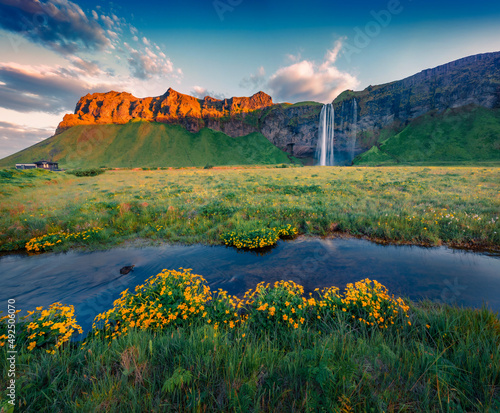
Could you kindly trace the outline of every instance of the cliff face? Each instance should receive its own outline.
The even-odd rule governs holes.
[[[67,114],[57,128],[56,135],[76,125],[123,124],[136,120],[174,124],[178,124],[195,133],[204,127],[223,132],[232,137],[240,137],[255,132],[260,132],[271,142],[281,149],[290,151],[299,156],[309,156],[314,152],[317,138],[318,120],[321,104],[314,103],[297,105],[283,104],[274,104],[271,97],[263,92],[259,92],[250,97],[234,97],[229,99],[219,100],[208,96],[201,100],[169,89],[164,95],[158,97],[138,98],[126,92],[121,93],[115,92],[89,94],[81,98],[77,104],[74,114]]]
[[[74,114],[66,115],[55,133],[59,133],[75,125],[112,124],[123,124],[137,120],[183,125],[188,131],[196,132],[205,126],[233,137],[239,137],[254,132],[260,132],[276,146],[296,156],[313,157],[317,146],[319,116],[322,105],[315,102],[305,102],[292,105],[284,103],[274,105],[270,96],[262,92],[257,93],[250,97],[236,97],[220,100],[210,97],[199,99],[169,89],[163,96],[139,99],[128,93],[111,92],[102,94],[98,93],[82,97],[78,103]],[[335,122],[336,161],[349,164],[355,156],[378,144],[386,136],[388,131],[400,131],[412,120],[431,111],[440,112],[447,109],[473,105],[489,108],[500,107],[500,52],[467,57],[435,68],[426,70],[402,80],[378,86],[371,86],[360,92],[345,91],[334,100]]]
[[[311,103],[292,105],[282,104],[274,107],[266,113],[262,114],[259,120],[259,131],[277,147],[290,153],[298,157],[309,157],[314,156],[318,135],[319,114],[323,105],[312,102]]]
[[[129,93],[122,93],[114,92],[89,94],[81,98],[77,104],[74,114],[67,114],[57,128],[56,134],[76,125],[111,124],[124,124],[134,120],[139,120],[164,123],[173,123],[180,124],[190,131],[196,132],[202,127],[210,125],[215,126],[218,122],[213,121],[225,117],[232,117],[250,112],[273,105],[271,97],[262,92],[257,93],[250,97],[234,97],[229,99],[219,100],[208,96],[203,99],[198,99],[194,97],[176,92],[172,89],[168,89],[164,95],[157,97],[137,98]],[[246,135],[248,129],[255,129],[242,127],[233,127],[232,132],[237,136]]]
[[[336,127],[340,141],[347,141],[356,128],[358,136],[355,152],[359,153],[377,143],[383,128],[389,127],[397,130],[407,125],[409,121],[431,111],[441,112],[447,109],[475,105],[491,109],[500,106],[500,52],[467,57],[432,69],[428,69],[403,80],[377,86],[370,86],[361,92],[345,91],[333,101]],[[354,108],[354,98],[358,107],[357,112]],[[355,112],[358,118],[355,126],[354,121]]]

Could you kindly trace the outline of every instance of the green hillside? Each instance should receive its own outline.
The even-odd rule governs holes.
[[[62,133],[8,157],[0,160],[0,167],[12,167],[16,163],[28,163],[42,159],[57,161],[61,168],[112,167],[177,167],[215,165],[234,165],[290,163],[287,154],[274,146],[261,133],[253,133],[243,137],[233,138],[222,133],[206,128],[196,133],[187,132],[182,126],[143,122],[137,122],[124,125],[103,125],[75,126]]]
[[[500,163],[500,109],[490,109],[474,106],[468,106],[456,109],[450,109],[440,113],[430,112],[412,121],[399,132],[380,142],[369,150],[356,158],[354,164],[359,165],[428,164],[438,165],[447,164],[472,164],[480,162],[493,163]]]

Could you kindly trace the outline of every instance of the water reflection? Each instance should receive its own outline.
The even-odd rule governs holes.
[[[375,279],[389,288],[389,292],[414,299],[427,298],[446,303],[478,307],[484,302],[495,311],[500,311],[500,257],[441,248],[427,248],[403,246],[385,246],[358,239],[302,239],[280,242],[277,247],[261,255],[246,253],[225,247],[195,246],[170,246],[118,249],[90,253],[72,252],[61,254],[45,254],[36,256],[8,255],[0,258],[0,302],[6,303],[8,298],[15,298],[19,309],[28,310],[38,306],[46,306],[57,301],[75,305],[77,320],[87,329],[96,314],[110,307],[121,291],[127,288],[132,289],[149,277],[165,269],[192,268],[193,272],[204,276],[212,288],[222,288],[238,296],[261,281],[292,280],[304,286],[306,291],[334,285],[342,288],[348,283],[367,278]],[[135,270],[126,275],[120,275],[120,267],[135,264]]]

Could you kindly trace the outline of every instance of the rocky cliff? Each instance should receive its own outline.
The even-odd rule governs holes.
[[[77,104],[74,114],[67,114],[57,128],[56,135],[75,125],[115,124],[125,124],[131,121],[138,120],[163,123],[180,124],[190,131],[195,132],[206,126],[222,131],[218,121],[222,118],[230,118],[273,105],[271,97],[263,92],[259,92],[250,97],[237,97],[221,100],[207,96],[202,99],[179,93],[170,88],[164,95],[157,97],[137,98],[129,93],[123,93],[114,92],[89,94],[81,98]],[[229,135],[242,136],[255,130],[242,123],[240,126],[232,125]]]
[[[56,135],[76,125],[125,124],[138,120],[181,125],[191,132],[196,132],[205,127],[222,132],[232,137],[240,137],[255,132],[260,132],[279,148],[299,156],[311,156],[314,152],[317,138],[318,116],[322,105],[315,102],[307,102],[295,105],[287,104],[274,104],[271,97],[263,92],[259,92],[250,97],[236,97],[220,100],[208,96],[202,99],[179,93],[170,88],[164,95],[158,97],[138,98],[129,93],[110,92],[89,94],[81,98],[77,104],[74,114],[67,114],[57,128]]]
[[[332,102],[335,110],[335,121],[339,142],[348,142],[356,130],[357,134],[356,154],[362,152],[384,139],[387,129],[401,130],[412,120],[431,111],[441,112],[448,109],[474,105],[491,109],[500,106],[500,52],[495,52],[467,57],[432,69],[428,69],[402,80],[376,86],[371,86],[360,92],[345,91]],[[357,115],[357,121],[354,125],[354,116]],[[356,101],[357,111],[354,107]]]
[[[306,102],[293,105],[286,104],[276,105],[264,113],[263,112],[259,118],[258,130],[277,147],[290,153],[298,157],[310,157],[314,156],[318,135],[319,114],[323,105],[315,102]]]
[[[355,156],[369,149],[393,133],[402,130],[410,121],[432,111],[439,112],[449,109],[470,106],[490,108],[500,107],[500,52],[467,57],[432,69],[428,69],[402,80],[376,86],[369,86],[365,90],[356,92],[348,90],[339,95],[332,103],[335,111],[335,136],[336,162],[350,164]],[[276,105],[262,114],[259,119],[259,130],[274,144],[284,150],[291,151],[290,143],[294,144],[294,154],[298,156],[314,157],[317,140],[319,117],[322,106],[311,102],[292,105]]]

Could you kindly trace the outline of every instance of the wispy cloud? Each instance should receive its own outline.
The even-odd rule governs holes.
[[[118,85],[111,82],[96,82],[85,74],[91,72],[97,73],[100,71],[93,62],[87,62],[80,59],[75,61],[76,65],[71,65],[64,67],[22,65],[13,63],[0,63],[0,107],[21,112],[39,112],[56,113],[73,108],[80,97],[85,94],[91,92],[107,91]]]
[[[89,19],[78,5],[68,0],[50,0],[43,2],[36,0],[0,0],[0,27],[8,31],[20,34],[34,42],[62,54],[72,54],[82,51],[88,51],[101,50],[110,43],[103,28],[95,21]]]
[[[250,89],[253,91],[255,91],[265,85],[266,81],[266,76],[265,70],[262,65],[257,71],[257,72],[247,77],[243,78],[240,82],[239,86],[243,88]]]
[[[102,22],[108,30],[112,28],[113,27],[115,23],[112,18],[103,14],[99,16]]]
[[[0,159],[39,142],[49,137],[53,134],[53,130],[50,128],[34,128],[12,123],[0,121]]]
[[[335,64],[342,47],[342,40],[338,40],[333,48],[327,52],[322,62],[318,63],[308,60],[302,60],[279,69],[268,79],[267,86],[275,100],[288,101],[294,102],[311,100],[325,103],[330,102],[339,94],[346,89],[354,89],[360,84],[356,77],[346,72],[339,70]]]
[[[199,86],[193,86],[192,90],[190,91],[190,95],[191,95],[200,99],[202,99],[207,96],[209,96],[218,99],[224,99],[225,97],[224,95],[213,92],[215,91],[207,90],[206,88]]]
[[[100,5],[89,12],[89,16],[76,4],[68,0],[0,0],[0,28],[60,54],[67,60],[68,64],[63,66],[31,65],[18,65],[0,61],[0,107],[26,112],[35,110],[53,113],[63,110],[72,110],[80,96],[89,92],[104,92],[114,88],[131,91],[147,89],[146,80],[152,85],[165,84],[165,80],[178,81],[182,76],[182,70],[176,67],[172,61],[156,43],[141,34],[138,29],[112,12],[105,12]],[[131,39],[135,40],[134,47],[130,46]]]
[[[94,52],[104,52],[108,55],[114,55],[116,59],[124,58],[128,65],[130,75],[139,79],[148,79],[154,76],[171,75],[177,79],[182,73],[165,54],[159,46],[145,36],[141,36],[141,42],[133,48],[128,47],[127,40],[133,36],[133,40],[138,41],[138,29],[129,24],[125,20],[112,13],[105,14],[101,9],[90,11],[90,17],[76,4],[68,0],[47,0],[43,2],[36,0],[0,0],[0,28],[17,34],[43,47],[53,50],[66,57],[74,64],[78,65],[77,59],[84,59],[83,54],[91,53],[95,57],[94,64],[106,54]]]
[[[182,74],[180,70],[175,68],[173,62],[162,52],[158,53],[153,52],[150,47],[140,48],[140,44],[137,48],[131,46],[125,41],[124,46],[127,53],[127,61],[131,70],[131,75],[141,80],[149,79],[155,76],[162,76],[169,75],[178,76]]]

